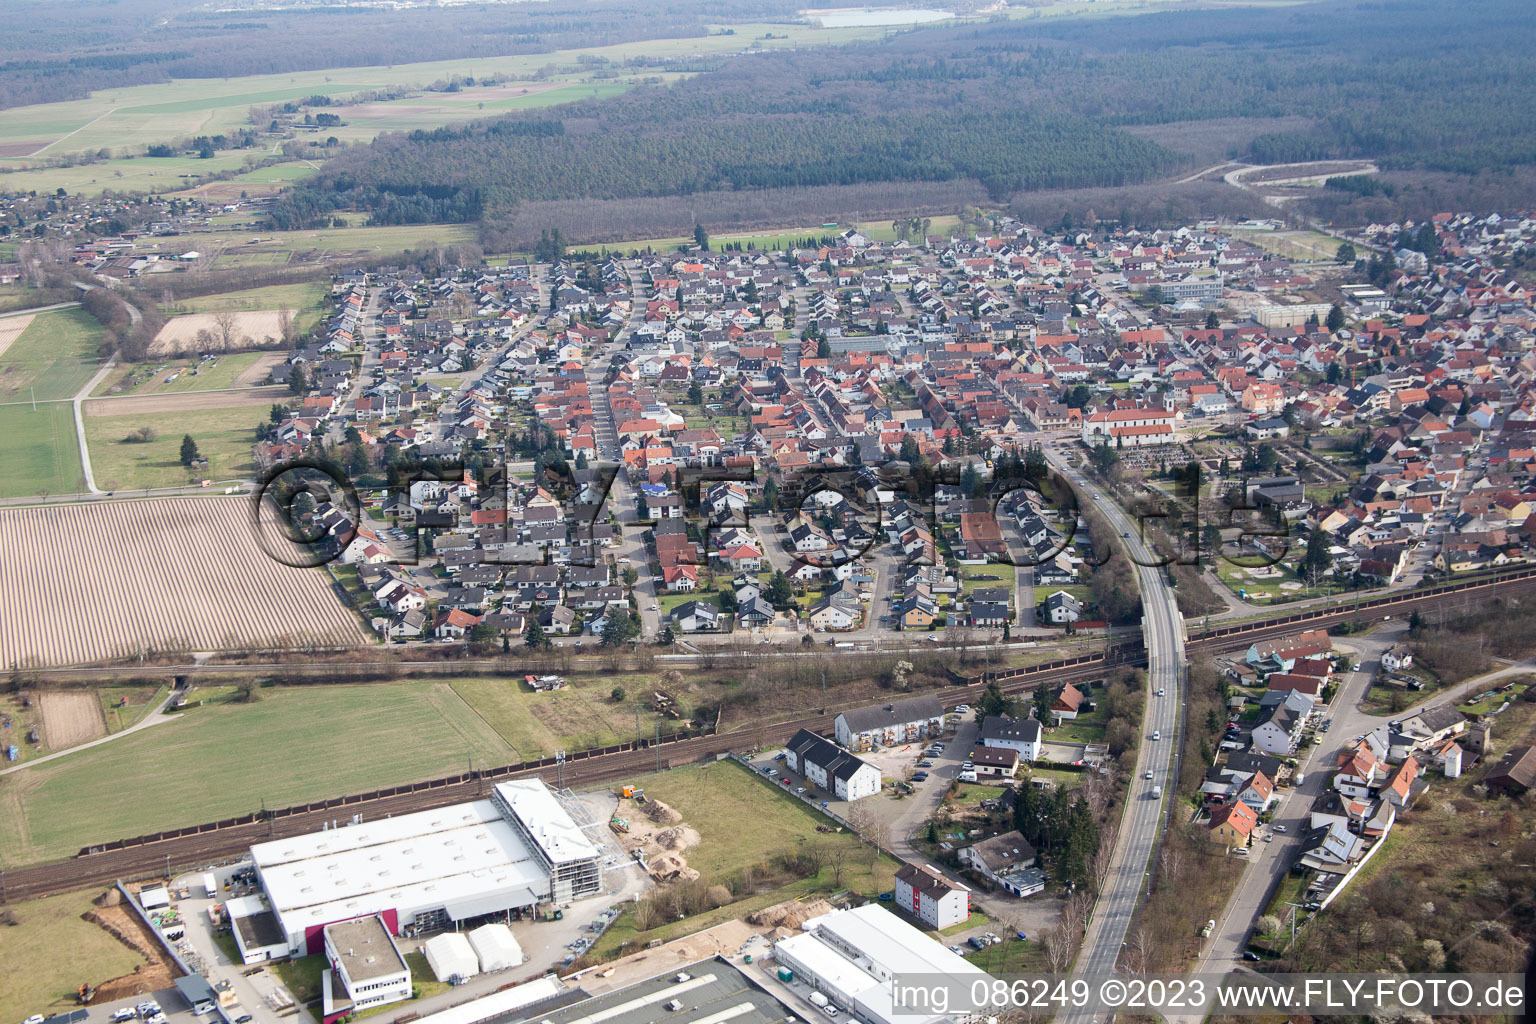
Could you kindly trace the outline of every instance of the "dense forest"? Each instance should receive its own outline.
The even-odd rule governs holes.
[[[747,21],[792,19],[798,5],[779,0],[713,0],[705,6],[688,0],[553,0],[539,3],[486,3],[393,9],[382,6],[303,5],[232,10],[223,5],[192,5],[183,0],[7,0],[5,54],[0,63],[0,108],[82,98],[95,89],[170,81],[174,78],[212,78],[546,52],[565,48],[609,45],[646,39],[703,36],[713,26]]]
[[[289,228],[321,224],[339,210],[369,209],[377,223],[484,220],[505,227],[520,204],[666,197],[748,190],[867,185],[885,182],[980,182],[994,200],[1045,189],[1130,186],[1194,166],[1195,156],[1156,142],[1147,126],[1244,123],[1271,118],[1282,130],[1245,135],[1227,154],[1265,162],[1368,156],[1388,167],[1465,174],[1536,163],[1536,7],[1516,0],[1473,0],[1457,5],[1399,0],[1391,3],[1325,2],[1302,7],[1187,11],[1085,20],[1006,20],[924,29],[834,51],[781,52],[737,57],[722,69],[679,83],[438,132],[388,136],[340,155],[315,180],[285,196],[273,213],[274,227]],[[1362,60],[1362,40],[1392,40],[1391,55]]]

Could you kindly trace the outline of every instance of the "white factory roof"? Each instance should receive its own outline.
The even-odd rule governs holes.
[[[554,975],[546,975],[532,981],[454,1006],[448,1009],[420,1018],[415,1024],[478,1024],[510,1013],[559,994],[565,989]]]
[[[894,975],[926,973],[986,977],[986,972],[876,904],[868,904],[861,907],[828,913],[806,921],[803,926],[804,931],[816,933],[835,948],[862,954],[858,964],[884,982]]]
[[[496,784],[494,788],[496,794],[509,806],[545,853],[551,863],[558,865],[600,857],[599,851],[574,821],[545,784],[537,780],[518,780]]]
[[[856,1010],[863,1020],[923,1024],[945,1020],[947,1016],[919,1010],[897,1010],[894,1005],[890,983],[893,978],[940,974],[960,981],[990,979],[990,975],[928,936],[875,904],[833,912],[805,921],[803,934],[775,943],[776,951],[782,949],[787,959],[802,964],[805,971],[819,979],[822,987],[857,1005],[842,1008]]]
[[[522,903],[532,904],[536,894],[548,894],[548,873],[516,830],[489,800],[463,804],[261,844],[252,849],[265,889],[284,930],[292,937],[312,926],[393,909],[444,907],[455,920]]]

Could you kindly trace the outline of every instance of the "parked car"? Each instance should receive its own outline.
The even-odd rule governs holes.
[[[803,795],[807,792],[806,787],[802,786],[796,788],[795,791],[797,795]]]
[[[928,772],[920,771],[912,775],[912,781],[918,782],[925,781],[929,776]]]
[[[22,1024],[43,1024],[44,1016],[34,1014],[25,1020]]]
[[[1278,833],[1287,833],[1287,826],[1281,824],[1277,824],[1272,827],[1272,831]]]
[[[781,751],[773,757],[773,761],[780,761],[784,760],[787,756],[786,752]]]
[[[949,950],[957,955],[964,955],[964,951],[963,948],[957,945],[949,945]]]
[[[918,763],[917,767],[922,768],[929,768],[933,767],[933,762],[926,759],[919,762]]]
[[[1245,950],[1243,953],[1243,960],[1252,961],[1256,962],[1262,959],[1259,954],[1251,950]]]

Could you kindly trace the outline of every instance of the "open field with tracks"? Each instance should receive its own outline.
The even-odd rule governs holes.
[[[37,314],[0,354],[0,402],[23,401],[35,398],[38,402],[69,399],[88,381],[98,366],[98,348],[103,334],[99,323],[82,309],[70,308]],[[0,328],[8,321],[0,319]]]
[[[27,403],[0,405],[0,434],[5,440],[0,446],[0,498],[23,497],[45,493],[62,494],[77,493],[83,489],[84,479],[71,403],[59,401],[38,403],[35,410]]]
[[[250,533],[246,499],[210,497],[0,510],[0,663],[11,665],[64,665],[133,657],[144,651],[189,651],[317,645],[353,645],[368,642],[355,615],[338,601],[322,571],[289,568],[265,556]]]
[[[275,807],[464,771],[472,757],[477,766],[516,761],[511,747],[445,682],[264,688],[253,704],[230,700],[182,712],[176,719],[5,777],[0,789],[0,861],[4,866],[72,855],[83,844],[136,834],[147,828],[185,825],[257,810],[262,802]]]
[[[194,480],[194,474],[179,461],[182,436],[190,433],[210,465],[195,478],[222,481],[250,478],[255,473],[251,452],[257,426],[268,417],[271,404],[291,398],[286,388],[274,387],[90,400],[84,405],[86,434],[96,480],[105,491],[182,485]],[[144,442],[126,440],[145,426],[156,432],[151,440]]]

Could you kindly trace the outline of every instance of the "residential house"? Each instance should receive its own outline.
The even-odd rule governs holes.
[[[1257,815],[1246,802],[1232,802],[1214,809],[1208,828],[1211,841],[1222,844],[1229,849],[1248,845],[1253,831],[1258,821]]]
[[[876,794],[881,790],[881,777],[878,769],[815,733],[801,728],[785,746],[785,764],[791,770],[797,772],[822,791],[833,794],[839,799],[852,801]]]
[[[932,696],[920,696],[897,702],[840,712],[835,721],[835,735],[838,743],[852,750],[867,750],[877,746],[911,742],[938,736],[943,727],[944,711],[937,698]]]
[[[962,848],[958,853],[960,862],[978,873],[990,882],[1020,898],[1026,897],[1044,890],[1046,875],[1035,867],[1037,852],[1019,831],[1015,830]]]
[[[933,929],[938,930],[966,921],[970,916],[969,888],[956,882],[952,882],[936,869],[927,865],[914,865],[909,863],[902,866],[896,873],[893,893],[895,905],[907,911]]]
[[[1017,719],[1006,716],[987,716],[981,723],[979,738],[982,747],[997,749],[1011,749],[1017,751],[1023,761],[1032,762],[1040,759],[1043,742],[1042,724],[1033,717]]]

